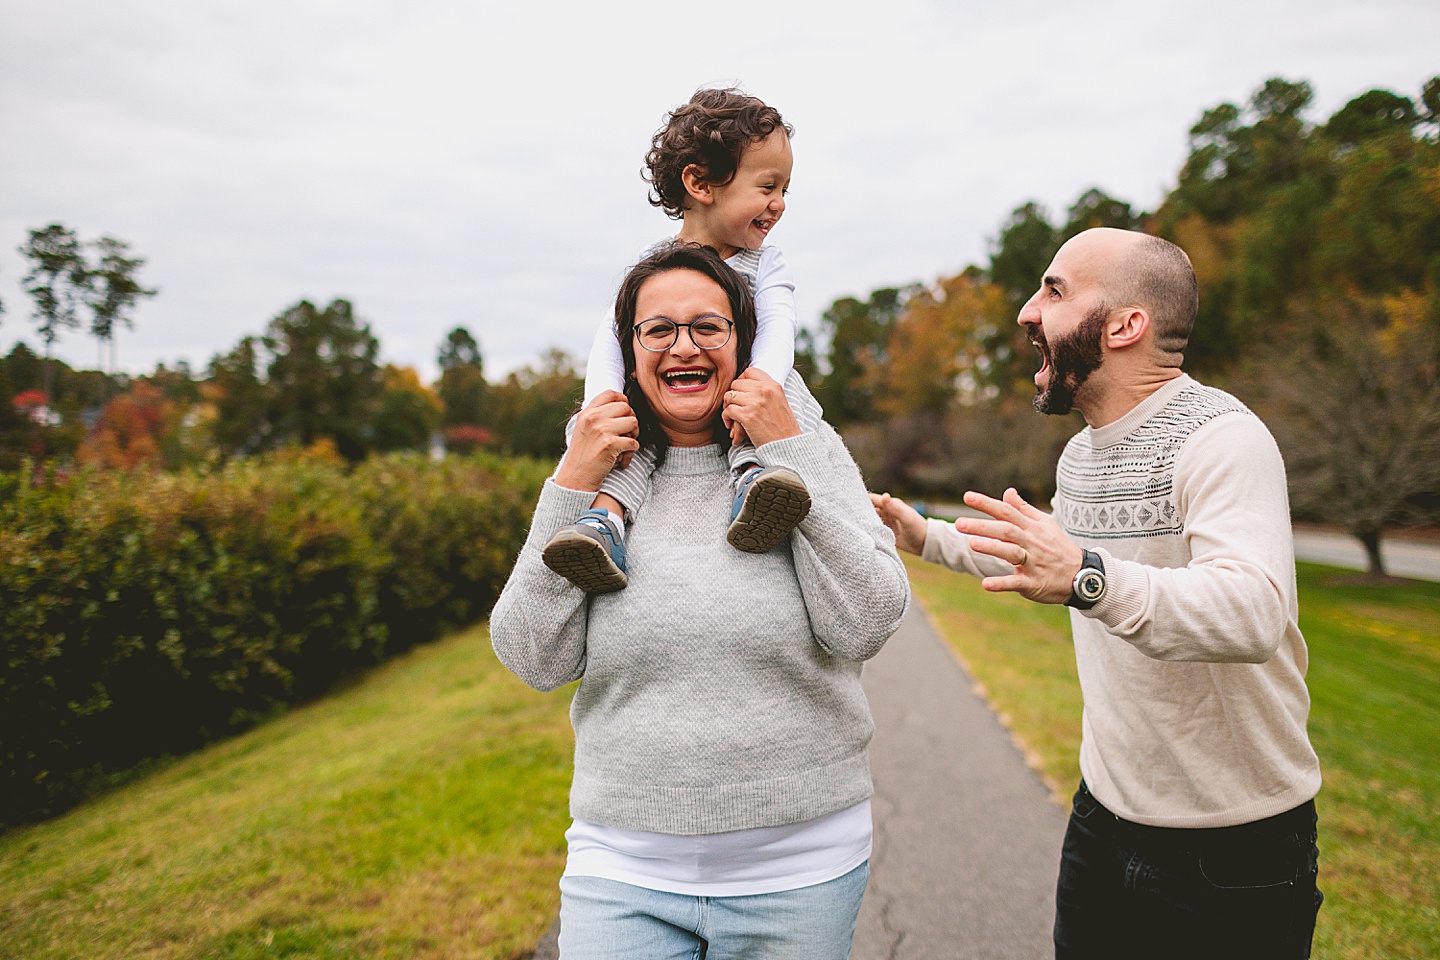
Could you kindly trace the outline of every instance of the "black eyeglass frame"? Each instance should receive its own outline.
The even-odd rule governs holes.
[[[708,351],[723,349],[734,335],[735,322],[717,314],[701,316],[694,321],[682,323],[659,317],[653,317],[635,324],[632,330],[635,340],[640,347],[648,352],[662,353],[672,348],[678,341],[681,328],[686,328],[688,337],[697,349]],[[704,346],[697,342],[691,329],[697,323],[718,321],[725,323],[727,331],[725,340],[714,346]],[[646,345],[641,336],[644,326],[656,322],[668,323],[675,328],[671,340],[662,347],[657,348]]]

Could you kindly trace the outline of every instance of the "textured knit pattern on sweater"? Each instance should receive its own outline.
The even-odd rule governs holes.
[[[539,552],[556,530],[588,505],[594,494],[545,485],[526,545],[490,619],[492,640],[499,658],[527,684],[546,691],[580,679],[571,712],[577,741],[570,811],[575,818],[626,829],[692,835],[802,822],[851,806],[872,793],[866,752],[873,726],[860,681],[860,666],[897,629],[908,601],[908,583],[889,532],[875,516],[857,469],[835,431],[824,424],[817,432],[764,445],[757,450],[762,464],[791,467],[804,479],[813,499],[812,511],[785,545],[761,555],[738,552],[724,540],[730,517],[731,472],[717,447],[672,448],[653,478],[650,500],[627,534],[630,586],[616,593],[589,597],[544,567]]]
[[[1249,822],[1286,811],[1313,797],[1321,785],[1318,761],[1308,739],[1307,650],[1298,626],[1298,603],[1285,474],[1279,451],[1265,426],[1235,398],[1183,376],[1166,385],[1115,424],[1084,430],[1069,442],[1057,470],[1056,517],[1077,542],[1102,554],[1107,572],[1107,595],[1090,611],[1071,611],[1084,705],[1081,770],[1096,798],[1121,817],[1160,827],[1214,827]]]
[[[1148,420],[1098,454],[1075,438],[1076,455],[1062,459],[1057,470],[1056,518],[1070,534],[1095,541],[1183,535],[1183,521],[1175,496],[1175,462],[1186,441],[1198,429],[1224,413],[1250,413],[1233,396],[1192,383],[1178,393]]]

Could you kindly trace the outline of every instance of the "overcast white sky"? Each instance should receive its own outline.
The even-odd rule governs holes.
[[[1030,197],[1059,212],[1092,184],[1148,209],[1166,193],[1187,150],[1187,131],[1206,106],[1245,99],[1269,75],[1311,81],[1319,117],[1377,85],[1412,96],[1440,69],[1440,3],[1430,0],[1157,3],[1152,0],[1062,3],[784,2],[725,5],[334,0],[0,0],[0,350],[22,335],[38,348],[19,283],[26,230],[59,220],[88,238],[110,233],[148,259],[142,279],[161,288],[120,339],[121,366],[137,373],[184,357],[198,368],[301,298],[349,297],[380,338],[384,357],[434,376],[437,344],[458,323],[476,333],[492,374],[527,363],[552,344],[582,355],[622,273],[642,246],[675,230],[647,201],[638,168],[661,116],[702,84],[734,80],[778,108],[797,129],[791,205],[772,237],[794,265],[801,321],[811,325],[835,297],[937,276],[982,259],[1001,219]],[[76,332],[58,347],[68,362],[94,366],[95,344]]]

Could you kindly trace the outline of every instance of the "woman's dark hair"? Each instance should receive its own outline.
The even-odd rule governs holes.
[[[636,378],[636,347],[633,334],[639,293],[645,283],[658,275],[675,270],[691,270],[710,278],[724,291],[732,312],[737,353],[736,375],[748,368],[757,328],[756,312],[752,295],[744,279],[710,248],[696,244],[679,242],[666,245],[652,252],[636,264],[623,280],[616,298],[614,312],[616,334],[620,344],[625,368],[625,395],[639,422],[641,444],[656,449],[658,464],[663,462],[670,442]],[[712,424],[712,434],[717,444],[728,450],[731,436],[717,413]]]
[[[688,197],[682,178],[684,169],[693,163],[702,170],[701,179],[713,185],[726,185],[734,176],[744,150],[752,143],[766,138],[777,129],[793,137],[793,128],[785,122],[777,110],[735,88],[698,89],[688,102],[669,113],[663,126],[654,136],[645,160],[646,170],[642,175],[652,186],[649,198],[651,205],[663,208],[669,217],[682,218]]]

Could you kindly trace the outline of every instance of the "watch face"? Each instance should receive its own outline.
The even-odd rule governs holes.
[[[1094,570],[1085,570],[1077,579],[1075,585],[1075,592],[1084,602],[1093,602],[1098,600],[1103,594],[1105,587],[1105,580],[1102,574]]]

